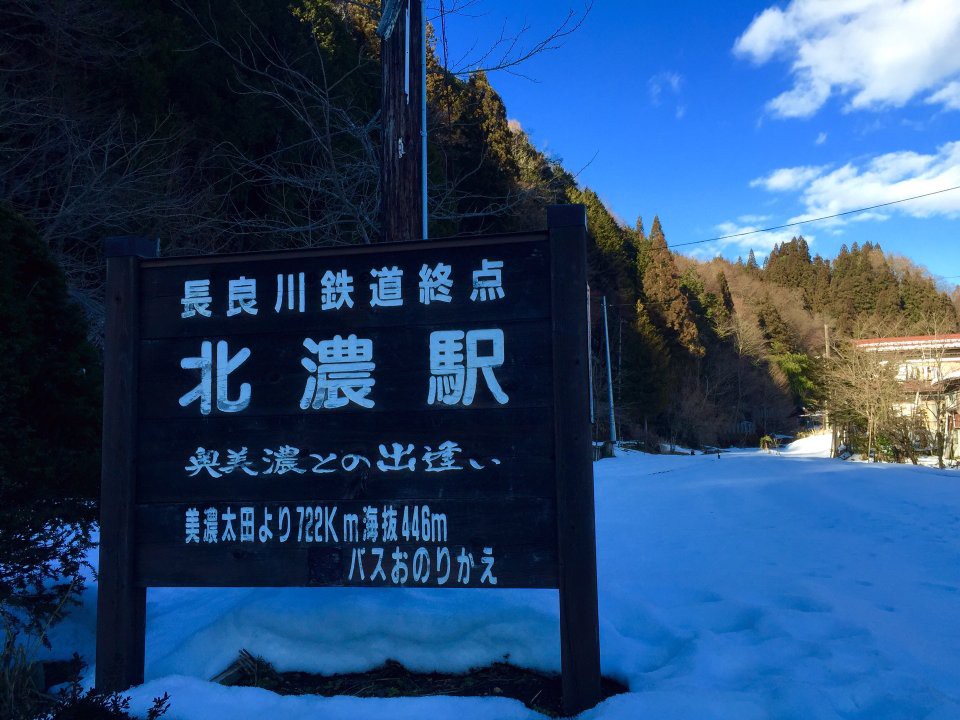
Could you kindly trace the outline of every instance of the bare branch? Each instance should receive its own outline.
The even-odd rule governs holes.
[[[458,16],[477,17],[464,11],[476,7],[478,0],[454,0],[450,3],[440,0],[432,21],[440,24],[440,43],[442,50],[441,67],[434,72],[444,72],[459,76],[482,72],[505,71],[518,76],[527,77],[517,70],[520,65],[543,53],[559,49],[569,37],[582,27],[593,7],[593,0],[589,0],[580,12],[570,9],[560,23],[544,36],[535,40],[529,40],[531,27],[526,20],[517,32],[509,32],[505,21],[496,40],[484,50],[477,52],[477,43],[451,62],[447,34],[448,18]]]
[[[328,79],[323,53],[315,46],[309,57],[292,58],[268,39],[240,7],[235,8],[247,21],[247,34],[224,39],[212,17],[201,18],[190,4],[177,2],[176,6],[189,17],[204,34],[203,46],[212,47],[229,59],[234,69],[230,89],[239,94],[263,98],[294,120],[303,133],[303,139],[289,142],[256,157],[231,144],[220,145],[217,152],[229,165],[237,184],[263,189],[269,212],[265,216],[245,217],[237,223],[245,233],[273,236],[278,244],[298,247],[375,241],[378,235],[378,192],[379,176],[376,143],[378,116],[365,117],[360,109],[341,104],[344,98],[333,99],[336,88],[361,69],[363,58],[358,58],[355,66],[332,81]],[[303,67],[309,61],[317,72],[309,73]]]

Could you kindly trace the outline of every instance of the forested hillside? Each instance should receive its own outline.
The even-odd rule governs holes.
[[[285,6],[266,0],[213,0],[201,4],[175,0],[76,0],[70,3],[13,0],[0,7],[4,72],[0,77],[0,199],[30,223],[64,269],[73,297],[83,303],[96,341],[101,320],[102,238],[115,233],[159,236],[163,253],[209,252],[375,242],[382,240],[378,224],[379,43],[374,8],[333,0],[297,0]],[[758,436],[793,429],[801,410],[815,408],[821,399],[820,365],[826,325],[834,340],[857,334],[956,330],[957,310],[923,270],[868,243],[854,244],[832,260],[813,255],[802,237],[775,248],[765,262],[696,261],[669,251],[669,218],[627,228],[556,159],[539,152],[516,124],[484,73],[455,76],[441,66],[433,46],[428,56],[430,231],[435,236],[542,228],[548,203],[583,203],[588,209],[598,438],[606,435],[601,297],[609,303],[613,385],[621,436],[639,437],[646,433],[694,445],[754,442]]]

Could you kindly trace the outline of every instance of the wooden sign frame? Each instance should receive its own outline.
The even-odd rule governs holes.
[[[96,686],[102,690],[123,690],[144,681],[146,587],[159,585],[204,586],[194,577],[177,578],[152,574],[138,539],[146,531],[143,518],[160,512],[137,502],[144,491],[139,480],[150,475],[149,461],[140,458],[143,438],[137,437],[145,411],[141,398],[150,383],[140,381],[141,368],[151,369],[150,358],[143,355],[142,320],[150,308],[143,304],[145,278],[158,276],[157,268],[228,262],[247,273],[261,261],[313,260],[362,254],[373,263],[380,254],[468,248],[506,247],[530,242],[547,249],[550,288],[536,285],[528,292],[550,294],[540,299],[549,310],[549,358],[553,388],[545,393],[552,411],[544,415],[552,441],[555,494],[556,544],[548,579],[526,584],[516,581],[509,587],[555,587],[559,589],[563,710],[572,715],[595,705],[600,700],[600,673],[593,474],[589,401],[586,287],[586,217],[583,205],[548,207],[548,229],[542,233],[387,244],[335,250],[331,249],[157,260],[156,244],[137,237],[109,238],[106,242],[107,265],[101,531],[96,662]],[[281,584],[318,585],[346,584],[330,580],[329,571],[320,569],[314,581],[286,580]],[[233,585],[241,575],[228,575],[211,585]]]

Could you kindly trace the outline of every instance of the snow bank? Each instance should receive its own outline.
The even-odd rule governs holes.
[[[790,443],[782,452],[793,457],[829,458],[831,446],[831,433],[819,433],[798,439]]]
[[[694,456],[650,456],[630,451],[596,464],[598,551],[603,672],[629,684],[630,694],[613,698],[584,716],[592,720],[642,717],[690,720],[772,718],[960,718],[960,561],[960,476],[907,466],[850,464],[816,459],[823,446],[822,435],[796,442],[781,456],[754,451]],[[146,685],[133,691],[139,708],[166,689],[172,694],[172,718],[351,716],[494,718],[532,717],[520,703],[503,699],[427,699],[283,698],[260,690],[219,687],[202,681],[226,667],[243,647],[274,662],[279,669],[337,672],[364,670],[393,658],[416,670],[457,671],[503,659],[536,669],[559,670],[558,606],[555,591],[308,589],[149,590]],[[76,649],[92,660],[95,591],[92,587],[80,609],[54,631],[52,642],[62,656]]]
[[[440,696],[402,699],[341,697],[327,698],[312,696],[280,696],[260,688],[226,687],[189,677],[176,675],[149,682],[131,691],[131,709],[143,715],[151,705],[153,698],[168,692],[172,700],[171,711],[163,717],[175,720],[215,720],[221,718],[236,720],[264,720],[271,718],[286,720],[357,720],[361,718],[389,718],[393,720],[421,720],[427,718],[467,720],[496,718],[500,720],[542,720],[543,716],[527,709],[519,702],[501,698],[464,698]]]

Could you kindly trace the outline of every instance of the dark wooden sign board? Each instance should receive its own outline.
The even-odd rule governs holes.
[[[592,707],[600,698],[598,614],[587,352],[585,214],[583,206],[553,206],[545,232],[329,249],[163,259],[141,238],[108,239],[104,437],[96,685],[103,690],[121,690],[143,681],[146,587],[311,586],[559,588],[560,593],[563,700],[569,714]]]

